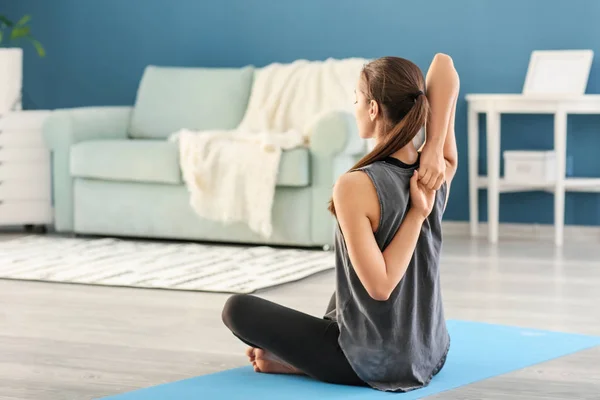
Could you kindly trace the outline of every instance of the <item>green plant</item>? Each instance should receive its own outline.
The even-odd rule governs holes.
[[[25,40],[30,42],[35,48],[40,57],[45,57],[45,50],[41,43],[32,36],[30,26],[26,25],[31,21],[31,15],[24,15],[16,24],[5,16],[0,14],[0,47],[4,47],[6,42],[7,45],[19,43],[21,41]]]

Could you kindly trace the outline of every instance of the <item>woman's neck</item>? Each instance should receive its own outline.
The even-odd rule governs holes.
[[[415,147],[412,142],[407,145],[391,155],[393,157],[398,159],[406,164],[411,165],[417,162],[419,155]]]
[[[418,152],[412,141],[402,148],[392,154],[391,153],[391,157],[398,159],[406,164],[410,165],[415,163],[418,159]],[[376,144],[378,144],[378,140],[376,138]]]

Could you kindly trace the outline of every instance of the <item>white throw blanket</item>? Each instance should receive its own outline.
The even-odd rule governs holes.
[[[211,131],[195,132],[183,129],[172,136],[179,139],[180,163],[184,180],[190,193],[190,203],[198,215],[204,218],[225,222],[242,222],[264,237],[272,235],[271,212],[282,150],[292,149],[308,142],[313,127],[320,117],[330,112],[339,110],[352,111],[353,91],[360,72],[367,60],[361,59],[338,60],[329,59],[325,61],[312,62],[301,60],[287,65],[273,64],[260,69],[256,73],[248,107],[243,120],[237,129],[232,131]]]
[[[302,137],[291,133],[262,135],[235,131],[207,131],[200,133],[184,130],[179,132],[180,160],[184,180],[190,193],[190,204],[198,215],[204,218],[224,222],[244,222],[254,231],[268,238],[272,234],[271,213],[278,168],[282,150],[297,147],[302,143]]]

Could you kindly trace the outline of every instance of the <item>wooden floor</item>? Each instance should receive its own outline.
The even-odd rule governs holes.
[[[0,399],[32,399],[41,400],[91,399],[244,365],[243,346],[221,325],[220,312],[227,295],[187,292],[100,287],[0,280]],[[600,335],[600,246],[596,244],[568,244],[564,250],[557,250],[548,242],[503,242],[497,247],[488,246],[485,242],[451,238],[446,241],[443,260],[443,292],[447,317],[570,332]],[[596,348],[434,396],[434,399],[600,399],[600,348]],[[316,315],[322,315],[334,285],[332,273],[325,273],[300,282],[261,292],[261,296]],[[6,240],[10,235],[0,235],[0,240]]]

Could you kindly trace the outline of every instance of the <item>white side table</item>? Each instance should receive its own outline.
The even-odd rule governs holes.
[[[44,120],[51,113],[48,111],[15,111],[0,117],[0,226],[17,225],[23,225],[27,227],[38,225],[45,226],[52,223],[53,219],[51,196],[51,178],[50,153],[44,144],[42,136],[42,128]]]
[[[472,237],[478,234],[478,190],[486,187],[488,191],[488,216],[489,242],[496,243],[498,239],[499,211],[499,198],[501,192],[522,192],[536,190],[543,190],[554,193],[554,212],[555,244],[562,247],[563,241],[565,201],[565,191],[592,192],[600,192],[600,178],[566,178],[566,156],[567,114],[600,114],[600,95],[562,96],[507,94],[468,94],[466,98],[468,103],[468,148],[469,170],[470,230]],[[502,113],[513,114],[554,114],[554,149],[556,153],[556,181],[551,185],[532,182],[526,185],[517,185],[507,182],[500,177],[500,117]],[[478,168],[479,150],[478,113],[485,113],[487,122],[487,166],[488,176],[479,176]]]

